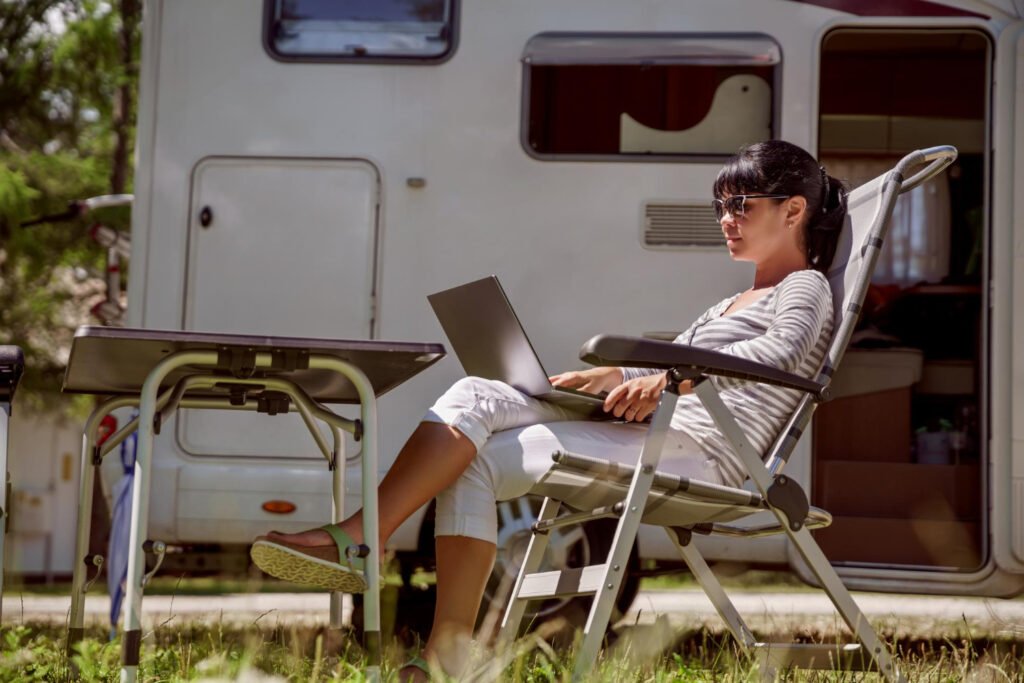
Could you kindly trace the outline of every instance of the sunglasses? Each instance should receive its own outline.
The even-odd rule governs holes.
[[[717,199],[712,199],[712,207],[715,213],[716,219],[720,222],[723,216],[726,211],[735,218],[739,218],[745,216],[745,203],[746,199],[762,198],[785,199],[790,197],[790,195],[773,194],[753,194],[745,195],[741,194],[739,195],[733,195],[723,200]]]

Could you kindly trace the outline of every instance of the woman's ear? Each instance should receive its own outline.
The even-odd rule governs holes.
[[[794,195],[786,200],[786,224],[790,226],[797,226],[801,225],[807,208],[807,202],[806,198],[800,195]]]

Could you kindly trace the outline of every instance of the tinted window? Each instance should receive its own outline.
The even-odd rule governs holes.
[[[454,0],[268,0],[267,44],[274,54],[283,58],[357,60],[439,60],[448,55],[452,48]]]

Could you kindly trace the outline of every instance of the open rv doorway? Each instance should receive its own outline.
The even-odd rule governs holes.
[[[992,41],[982,31],[949,29],[921,30],[843,28],[827,33],[822,44],[820,79],[819,156],[831,175],[847,180],[851,188],[882,173],[910,150],[942,144],[955,144],[961,155],[948,172],[899,199],[858,330],[834,382],[835,399],[819,407],[814,421],[812,502],[835,515],[833,526],[816,533],[820,544],[834,564],[869,567],[894,567],[961,572],[977,570],[988,555],[984,487],[987,460],[985,287],[987,279],[985,245],[989,161],[986,150]]]

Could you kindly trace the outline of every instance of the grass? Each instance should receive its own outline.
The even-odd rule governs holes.
[[[321,622],[296,623],[296,618],[258,618],[248,623],[222,620],[183,620],[180,615],[152,625],[145,635],[140,668],[140,681],[242,681],[262,683],[366,680],[366,657],[353,633],[329,631]],[[596,681],[760,681],[757,665],[740,652],[720,623],[672,625],[664,616],[619,626],[609,639],[593,677]],[[955,622],[879,620],[875,625],[910,681],[1024,681],[1024,630],[1013,628],[982,632],[965,621]],[[59,622],[12,624],[10,616],[0,631],[0,681],[69,681],[73,664],[84,681],[119,681],[119,640],[108,641],[105,626],[90,625],[69,661],[65,653],[65,629]],[[568,681],[572,674],[573,648],[571,635],[546,641],[533,636],[523,639],[515,652],[503,658],[485,650],[477,653],[479,680]],[[267,580],[158,577],[147,587],[146,594],[208,595],[260,591],[297,591],[294,585]],[[749,622],[760,640],[835,643],[842,630],[834,619],[808,619],[802,622],[765,620]],[[730,578],[723,570],[721,579],[731,590],[790,591],[806,589],[792,575],[751,570]],[[800,681],[876,681],[882,678],[866,672],[795,672],[784,679]],[[382,671],[384,681],[398,681],[397,670],[414,652],[393,641],[384,653]],[[5,615],[16,612],[17,593],[68,595],[68,585],[18,587],[5,596]],[[691,578],[675,575],[646,578],[641,586],[647,590],[697,588]],[[430,575],[418,578],[429,583]]]
[[[250,682],[365,681],[366,657],[351,633],[334,633],[321,626],[253,625],[235,628],[220,624],[181,624],[173,626],[158,625],[145,635],[139,680],[150,681],[246,681]],[[656,624],[618,629],[605,651],[592,679],[599,681],[759,681],[757,665],[740,653],[725,632],[704,628],[672,633]],[[953,639],[938,637],[886,637],[910,681],[1024,681],[1024,642],[1007,638],[966,636]],[[70,679],[69,662],[64,652],[64,627],[51,624],[5,626],[0,637],[0,681],[62,681]],[[479,653],[477,673],[489,680],[566,681],[571,675],[572,647],[556,649],[541,639],[527,636],[513,656],[502,659],[491,653]],[[83,681],[116,681],[119,677],[119,641],[108,642],[101,627],[92,627],[71,658]],[[880,681],[876,674],[837,671],[833,672],[797,672],[786,679],[801,681]],[[409,654],[394,644],[385,651],[382,672],[384,680],[397,681],[397,670]],[[835,634],[807,632],[797,633],[799,641],[831,642]]]

